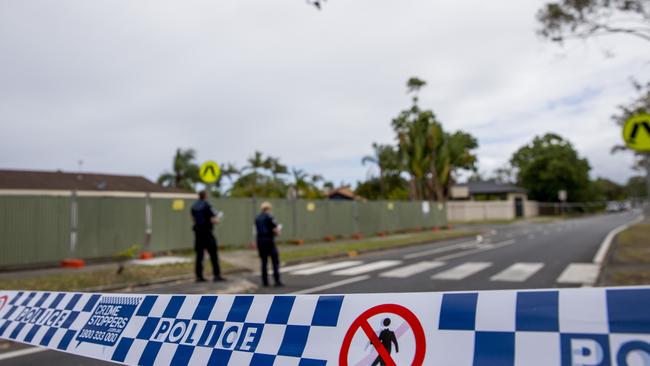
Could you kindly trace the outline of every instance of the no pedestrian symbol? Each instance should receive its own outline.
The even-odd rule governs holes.
[[[623,136],[626,144],[629,148],[639,152],[650,152],[650,115],[646,114],[638,114],[626,120],[623,130]]]
[[[203,182],[208,184],[215,183],[218,179],[220,175],[220,170],[219,166],[216,162],[212,161],[207,161],[201,165],[199,172],[200,177]]]
[[[415,314],[405,307],[395,304],[385,304],[376,306],[365,311],[353,322],[345,335],[339,355],[339,366],[375,366],[379,365],[396,366],[395,356],[403,356],[406,352],[407,356],[413,355],[409,365],[423,365],[426,349],[426,343],[424,331],[420,322]],[[360,342],[356,342],[353,348],[353,340],[360,329],[365,336],[355,338],[363,338],[363,344],[371,344],[373,352],[359,357],[354,357],[355,361],[350,362],[350,358],[353,354],[359,356]],[[372,325],[379,320],[382,330],[377,334]],[[410,328],[413,337],[400,337],[407,334]]]
[[[0,312],[4,306],[8,301],[8,296],[4,295],[5,296],[0,296]]]

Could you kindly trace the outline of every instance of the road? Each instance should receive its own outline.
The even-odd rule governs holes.
[[[283,280],[287,286],[280,288],[260,288],[258,293],[350,293],[452,291],[502,289],[521,289],[583,286],[593,281],[599,267],[593,263],[594,257],[607,234],[614,229],[633,220],[639,214],[632,212],[626,212],[545,223],[521,223],[483,227],[486,233],[480,238],[469,238],[433,243],[333,260],[310,262],[283,268]],[[4,359],[0,352],[0,365],[27,365],[48,363],[54,365],[103,365],[107,363],[51,351],[45,351]],[[19,346],[9,351],[29,348]],[[253,274],[249,276],[251,280],[257,281]]]

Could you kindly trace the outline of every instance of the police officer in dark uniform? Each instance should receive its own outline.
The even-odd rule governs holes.
[[[261,272],[262,282],[265,287],[269,285],[268,280],[268,259],[270,256],[272,262],[275,285],[277,287],[284,286],[280,280],[279,267],[279,254],[275,242],[275,236],[279,234],[279,226],[271,214],[272,205],[268,202],[261,203],[261,213],[256,217],[255,222],[257,237],[257,247],[261,262]]]
[[[203,263],[204,251],[208,251],[212,265],[214,277],[214,282],[226,280],[221,276],[217,248],[217,241],[213,233],[213,225],[218,224],[219,220],[214,210],[207,200],[207,192],[203,190],[199,192],[199,200],[194,203],[191,208],[191,213],[194,223],[193,228],[195,235],[195,240],[196,262],[195,269],[197,282],[202,282],[206,281],[203,275]]]

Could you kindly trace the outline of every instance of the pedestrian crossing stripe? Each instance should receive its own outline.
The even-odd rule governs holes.
[[[376,272],[379,278],[400,279],[405,279],[428,272],[435,272],[444,269],[430,276],[433,280],[448,281],[463,280],[495,266],[492,262],[470,262],[460,263],[446,269],[442,268],[449,264],[444,261],[423,261],[405,264],[398,260],[380,260],[367,263],[361,260],[346,261],[330,262],[321,261],[299,264],[282,268],[281,272],[293,275],[302,276],[328,274],[335,276],[356,276]],[[489,281],[500,282],[525,282],[544,269],[545,264],[538,262],[518,262],[510,265],[490,277]],[[594,283],[599,273],[599,267],[591,263],[570,263],[557,279],[557,283],[564,284],[590,285]]]
[[[406,278],[444,265],[444,262],[428,261],[420,262],[394,269],[380,274],[380,277],[395,278]]]
[[[0,291],[0,298],[7,299],[0,311],[0,338],[35,346],[127,365],[216,365],[323,366],[337,364],[347,334],[352,328],[352,341],[348,343],[349,354],[357,355],[348,364],[378,357],[376,352],[387,354],[396,365],[410,364],[417,349],[426,349],[420,364],[465,366],[495,364],[512,366],[537,365],[641,365],[650,355],[650,286],[633,287],[487,291],[331,295],[187,295],[68,293],[29,291]],[[399,353],[368,346],[368,340],[355,342],[355,321],[370,310],[384,305],[408,310],[422,327],[415,338],[406,336],[399,339]],[[372,339],[386,329],[398,335],[402,321],[390,315],[382,307],[382,313],[364,317],[364,332]],[[424,347],[417,347],[416,342],[424,342]]]
[[[340,262],[336,262],[319,266],[298,270],[291,274],[298,275],[311,275],[319,273],[327,272],[348,267],[359,265],[363,263],[362,261],[344,261]]]
[[[475,274],[491,266],[492,264],[488,262],[468,262],[434,275],[432,278],[436,279],[449,280],[460,280]]]
[[[350,268],[340,270],[333,272],[333,275],[358,275],[370,272],[377,270],[383,269],[401,264],[401,261],[395,260],[384,260],[382,261],[378,261]]]
[[[491,277],[492,282],[493,281],[520,282],[524,282],[540,270],[541,270],[544,265],[543,263],[515,263],[504,270]]]

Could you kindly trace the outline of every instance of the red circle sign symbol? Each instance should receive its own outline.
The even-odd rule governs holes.
[[[385,304],[376,306],[365,311],[352,323],[343,340],[339,358],[339,366],[348,366],[348,357],[352,339],[360,327],[368,338],[373,346],[387,366],[396,366],[395,362],[386,350],[368,321],[373,316],[384,313],[391,313],[401,317],[405,320],[412,330],[415,338],[415,354],[411,365],[422,365],[423,363],[426,350],[426,343],[424,331],[421,324],[415,315],[408,308],[395,304]]]
[[[6,295],[2,296],[0,296],[0,311],[8,301],[8,296]]]

